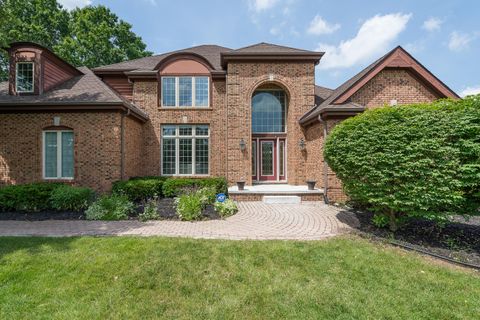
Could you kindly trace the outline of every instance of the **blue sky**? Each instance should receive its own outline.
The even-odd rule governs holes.
[[[339,85],[379,57],[400,44],[445,83],[460,94],[480,92],[480,21],[477,16],[480,11],[480,1],[470,0],[420,0],[384,1],[268,0],[240,0],[236,1],[204,0],[191,1],[141,0],[128,1],[112,0],[59,0],[68,9],[78,6],[102,4],[107,6],[122,19],[132,24],[135,32],[142,37],[150,51],[160,53],[202,44],[216,44],[232,48],[237,48],[260,42],[267,42],[312,50],[327,51],[316,71],[316,84],[334,88]]]

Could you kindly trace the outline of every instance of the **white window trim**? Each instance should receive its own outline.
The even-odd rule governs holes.
[[[18,62],[16,63],[15,82],[15,91],[18,93],[33,93],[35,88],[35,63],[33,62]],[[21,64],[31,64],[32,66],[32,90],[30,91],[19,91],[18,86],[18,66]]]
[[[162,127],[175,127],[175,135],[163,135],[163,128],[161,128],[161,135],[162,133],[161,142],[160,154],[161,162],[161,176],[170,176],[193,177],[206,177],[210,176],[211,154],[210,126],[206,124],[200,124],[198,125],[162,125]],[[192,174],[179,174],[179,159],[180,155],[179,146],[179,140],[182,138],[188,138],[192,139]],[[196,138],[201,139],[208,139],[208,172],[205,174],[196,174]],[[163,171],[164,166],[163,163],[163,139],[175,139],[175,174],[164,174]],[[208,126],[208,135],[196,135],[196,126]],[[179,135],[179,128],[183,126],[192,128],[192,135]]]
[[[62,161],[61,163],[62,155],[62,141],[61,137],[63,132],[73,132],[73,130],[44,130],[42,133],[42,173],[43,179],[48,180],[73,180],[75,177],[62,177]],[[57,177],[46,177],[46,166],[45,143],[46,133],[53,133],[57,133]],[[75,176],[75,164],[73,170]],[[74,140],[75,142],[75,137]]]
[[[161,95],[160,99],[162,108],[199,108],[201,109],[210,108],[210,77],[205,75],[191,76],[166,76],[161,76]],[[179,98],[180,95],[179,90],[179,79],[180,77],[192,78],[192,106],[180,106],[179,103],[180,99]],[[163,85],[163,78],[175,78],[175,106],[164,106],[163,103],[163,92],[164,94]],[[207,90],[208,94],[207,101],[207,106],[196,106],[196,77],[203,77],[207,78]]]

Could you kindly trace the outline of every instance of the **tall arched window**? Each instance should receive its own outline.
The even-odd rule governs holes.
[[[278,89],[262,89],[254,92],[252,99],[252,133],[282,133],[286,132],[286,96],[285,91]]]

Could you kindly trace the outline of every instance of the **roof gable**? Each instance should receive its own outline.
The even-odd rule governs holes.
[[[439,98],[450,98],[459,99],[460,97],[452,90],[435,76],[404,49],[400,46],[398,46],[371,64],[354,76],[335,89],[329,97],[302,116],[299,121],[303,125],[313,120],[327,107],[335,105],[346,105],[350,103],[349,98],[355,93],[361,89],[365,84],[379,73],[386,68],[404,68],[411,71],[423,81],[423,83],[433,90]]]
[[[372,65],[366,68],[369,69],[360,76],[362,77],[354,77],[356,81],[340,94],[331,102],[334,104],[340,104],[344,103],[356,92],[385,68],[407,68],[422,79],[426,85],[436,92],[439,98],[460,98],[457,94],[442,82],[405,50],[402,47],[398,46]]]

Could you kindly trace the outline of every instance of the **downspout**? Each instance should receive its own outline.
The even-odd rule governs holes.
[[[323,181],[324,179],[324,194],[323,192],[324,202],[329,205],[328,192],[328,165],[324,158]],[[327,130],[327,125],[326,121],[322,118],[322,115],[319,115],[318,118],[319,122],[322,124],[323,130],[323,134],[324,138],[323,140],[322,153],[324,150],[328,131]]]

